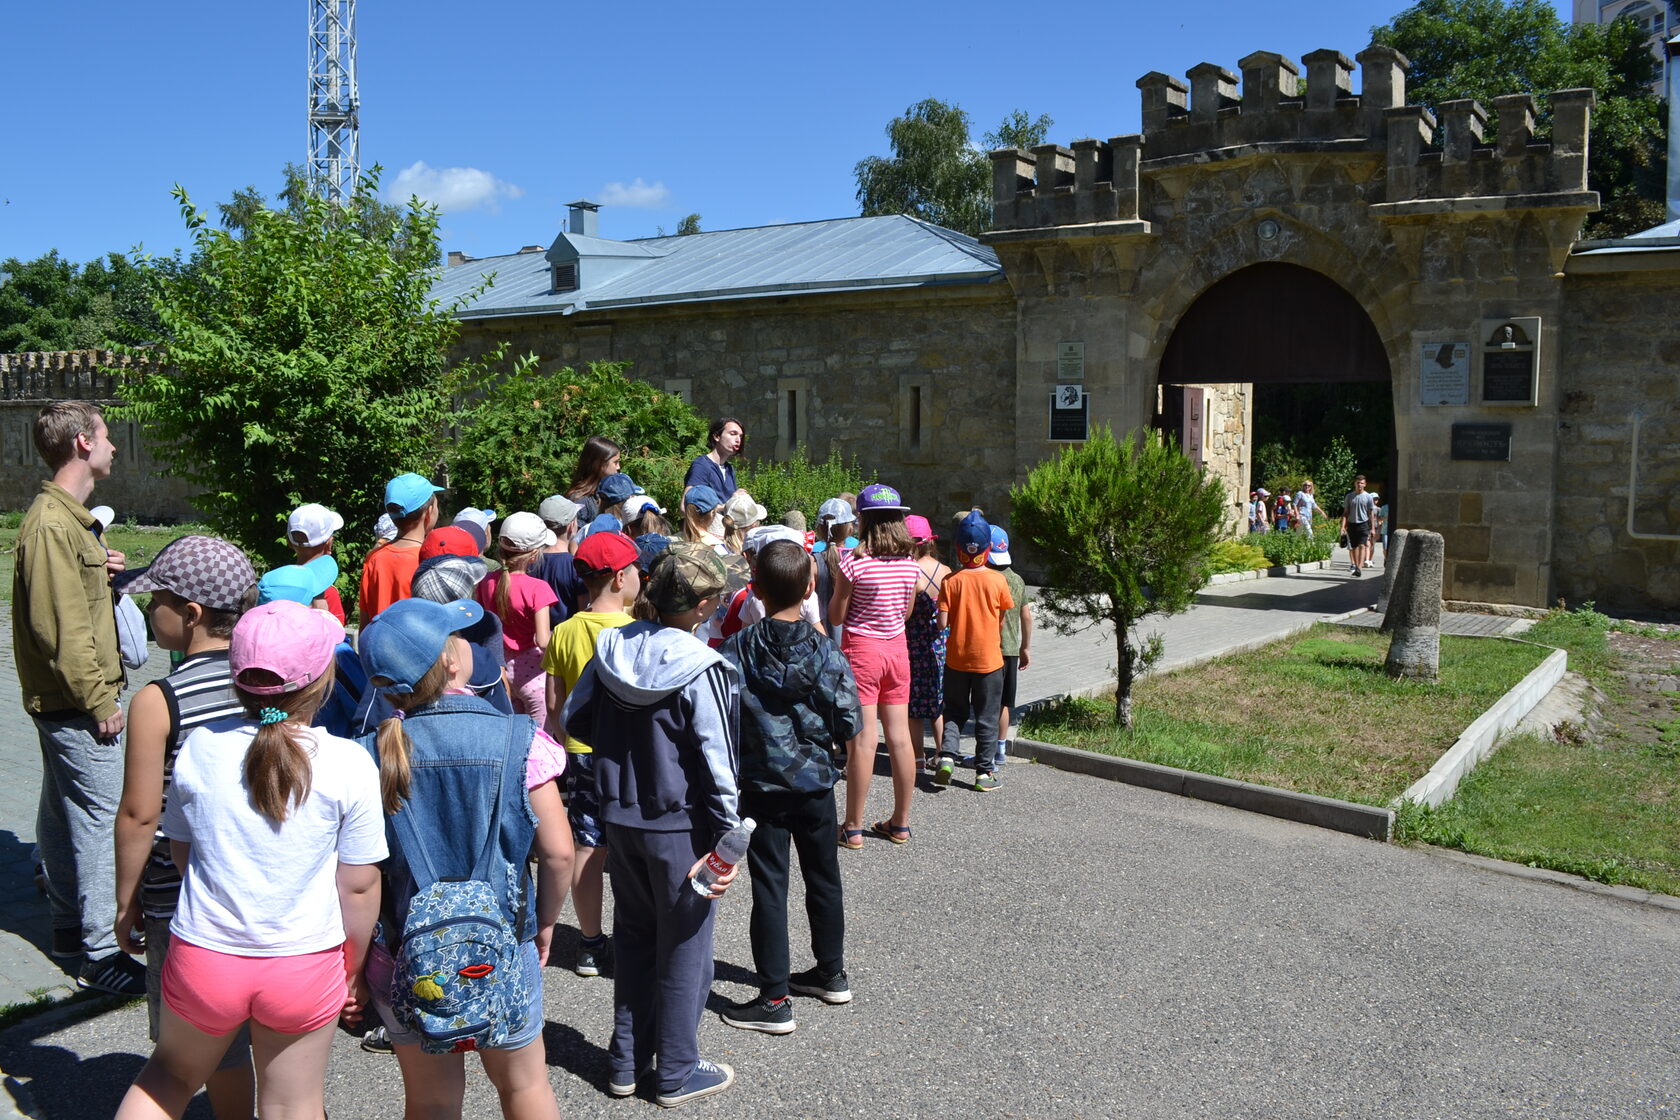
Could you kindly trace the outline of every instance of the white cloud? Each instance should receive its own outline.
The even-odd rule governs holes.
[[[483,208],[495,212],[502,199],[518,199],[525,193],[519,186],[501,180],[489,172],[474,168],[433,168],[420,160],[398,173],[388,192],[393,201],[403,201],[415,194],[445,213]]]
[[[606,206],[657,209],[668,206],[672,192],[661,182],[649,184],[639,177],[628,184],[621,182],[610,182],[601,189],[600,202]]]

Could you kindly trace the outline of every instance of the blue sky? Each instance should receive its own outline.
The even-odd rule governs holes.
[[[891,118],[925,96],[954,101],[971,114],[976,138],[1016,108],[1053,117],[1055,142],[1138,131],[1137,77],[1153,69],[1180,75],[1202,60],[1230,67],[1253,50],[1276,50],[1294,58],[1324,46],[1355,54],[1401,0],[1206,0],[1194,5],[1081,0],[1042,6],[987,1],[813,5],[744,0],[710,9],[691,4],[440,3],[433,0],[358,0],[362,164],[382,163],[388,189],[418,188],[443,208],[444,245],[479,257],[553,240],[572,198],[602,201],[601,233],[611,238],[647,237],[697,211],[708,230],[856,214],[853,166],[863,156],[888,153],[883,129]],[[162,4],[95,1],[9,6],[11,141],[0,175],[0,257],[31,258],[53,247],[78,262],[138,245],[161,254],[188,242],[169,189],[179,181],[206,210],[245,184],[275,194],[283,164],[306,157],[307,1],[303,0],[183,0]]]

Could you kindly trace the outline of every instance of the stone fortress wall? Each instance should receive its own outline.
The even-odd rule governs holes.
[[[95,350],[44,353],[0,354],[0,510],[25,510],[50,473],[33,445],[33,425],[40,408],[55,400],[89,400],[108,407],[118,403],[116,377],[108,371],[122,361],[116,354]],[[176,523],[194,518],[189,487],[180,480],[163,477],[161,465],[143,442],[137,423],[106,418],[117,449],[112,474],[96,491],[96,504],[111,505],[118,521],[134,520],[145,523]]]

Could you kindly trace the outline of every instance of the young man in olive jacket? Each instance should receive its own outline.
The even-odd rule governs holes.
[[[863,721],[854,676],[837,646],[800,617],[802,604],[813,588],[812,560],[801,546],[783,539],[760,550],[751,591],[763,604],[767,618],[727,639],[719,653],[741,673],[740,814],[758,822],[747,853],[753,892],[750,938],[761,989],[759,997],[732,1005],[721,1015],[728,1025],[777,1035],[796,1029],[789,991],[810,995],[835,1005],[852,999],[844,965],[844,920],[841,881],[834,834],[836,811],[833,789],[840,774],[833,752],[857,733]],[[790,976],[787,911],[790,844],[798,852],[816,967]]]

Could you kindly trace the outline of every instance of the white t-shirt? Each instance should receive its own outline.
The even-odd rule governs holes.
[[[1311,521],[1314,509],[1316,504],[1313,496],[1303,490],[1296,493],[1294,500],[1298,518],[1303,521]]]
[[[279,825],[264,816],[251,804],[243,778],[244,760],[257,726],[242,719],[216,722],[192,731],[178,754],[161,829],[168,838],[192,845],[171,933],[197,947],[240,956],[287,956],[317,952],[342,944],[345,939],[336,878],[338,864],[372,864],[388,857],[377,767],[366,750],[354,742],[310,727],[312,774],[309,793]]]

